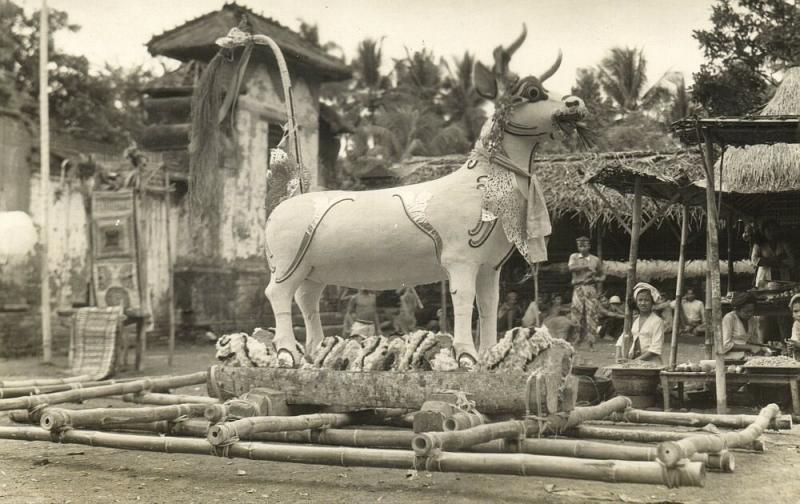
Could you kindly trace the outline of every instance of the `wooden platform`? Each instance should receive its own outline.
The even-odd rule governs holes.
[[[357,372],[316,369],[246,368],[214,366],[209,369],[208,394],[224,400],[238,396],[254,388],[266,388],[285,392],[288,404],[327,406],[354,409],[389,408],[418,409],[433,393],[454,390],[465,392],[481,413],[525,415],[529,404],[531,414],[537,414],[537,391],[527,372],[437,372],[433,371],[391,372]],[[571,375],[567,380],[568,388],[573,388],[577,395],[577,380]],[[540,386],[538,398],[543,399],[546,393]]]
[[[726,373],[726,384],[739,386],[749,384],[759,384],[788,385],[791,393],[791,400],[792,414],[794,418],[800,418],[800,374],[760,374]],[[670,410],[670,390],[672,385],[677,385],[680,402],[683,403],[683,391],[685,383],[715,383],[715,373],[695,372],[675,372],[661,371],[660,376],[665,411]]]

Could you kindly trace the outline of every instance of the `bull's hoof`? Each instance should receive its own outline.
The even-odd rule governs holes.
[[[277,361],[278,367],[285,368],[298,368],[304,363],[305,359],[304,350],[301,344],[292,342],[289,347],[277,344],[276,345]]]
[[[454,343],[453,347],[457,356],[456,359],[460,369],[467,371],[473,371],[478,369],[478,363],[477,352],[472,344],[458,344]]]
[[[457,359],[458,364],[460,369],[467,371],[473,371],[477,369],[478,362],[476,357],[469,353],[465,352],[459,355]]]

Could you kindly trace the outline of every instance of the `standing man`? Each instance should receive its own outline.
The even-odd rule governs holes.
[[[372,291],[365,289],[359,289],[358,293],[352,296],[349,301],[345,315],[345,321],[353,320],[349,330],[349,336],[359,336],[366,338],[377,334],[381,334],[381,329],[380,320],[376,304],[376,294]]]
[[[598,327],[598,294],[595,286],[606,278],[602,261],[596,256],[590,254],[590,239],[584,235],[576,239],[576,243],[578,252],[571,255],[568,262],[568,268],[571,274],[573,290],[571,313],[579,328],[578,343],[586,339],[592,348],[596,338]]]

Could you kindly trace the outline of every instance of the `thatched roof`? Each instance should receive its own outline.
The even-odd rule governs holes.
[[[318,77],[320,81],[332,81],[345,80],[351,77],[350,69],[341,61],[327,54],[324,50],[305,40],[298,34],[274,20],[258,14],[247,8],[234,3],[224,5],[219,11],[210,12],[154,37],[147,44],[148,51],[154,56],[161,55],[184,61],[195,59],[209,61],[219,48],[214,44],[216,39],[225,35],[243,19],[248,21],[254,33],[263,34],[272,38],[286,55],[289,65],[296,65]]]
[[[723,188],[736,193],[759,193],[800,190],[800,145],[793,143],[779,143],[772,145],[756,145],[727,149],[721,161]],[[774,95],[761,112],[761,116],[789,115],[800,116],[800,67],[793,67],[786,71],[782,82],[778,87]],[[720,163],[718,162],[717,170],[719,174]]]
[[[576,216],[593,225],[599,221],[616,224],[614,212],[593,189],[583,182],[586,178],[603,170],[608,177],[615,170],[619,172],[630,170],[655,177],[667,177],[677,180],[694,180],[700,177],[702,170],[699,155],[693,152],[682,151],[671,153],[639,152],[624,152],[545,156],[535,159],[534,169],[542,184],[549,211],[553,218]],[[407,185],[441,177],[458,169],[467,158],[463,154],[432,158],[415,157],[394,166],[393,171],[399,175],[401,184]],[[609,202],[621,211],[623,219],[630,220],[630,197],[607,187],[595,186]],[[678,217],[678,207],[670,207],[664,214],[650,199],[644,198],[643,213],[647,220],[655,216]]]
[[[721,174],[723,191],[744,194],[759,194],[800,190],[800,133],[798,129],[800,116],[800,66],[786,69],[782,83],[778,87],[774,95],[757,116],[738,118],[703,119],[701,125],[707,127],[714,140],[722,143],[743,146],[727,148],[716,165],[716,173]],[[684,140],[697,141],[697,133],[692,133],[693,121],[689,119],[672,127],[678,134],[685,136]]]

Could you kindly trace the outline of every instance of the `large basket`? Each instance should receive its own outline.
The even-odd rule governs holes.
[[[656,395],[661,369],[657,368],[615,368],[611,367],[611,380],[617,394],[628,396],[647,396]]]

